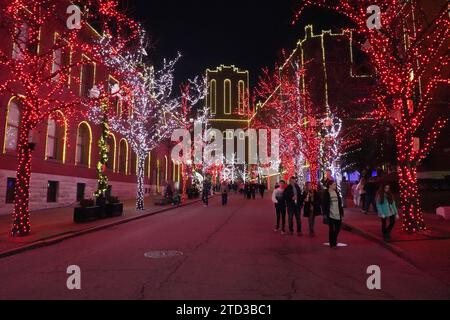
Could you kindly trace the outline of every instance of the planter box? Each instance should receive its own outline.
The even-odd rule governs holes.
[[[74,209],[74,222],[77,223],[85,223],[94,221],[98,219],[99,215],[99,211],[101,211],[101,207],[92,207],[86,208],[78,207]]]
[[[123,215],[123,203],[118,203],[114,204],[106,204],[105,208],[106,216],[109,217],[119,217]]]

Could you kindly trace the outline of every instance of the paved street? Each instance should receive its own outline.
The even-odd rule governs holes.
[[[228,207],[224,209],[219,204],[219,198],[212,199],[209,209],[197,204],[65,241],[55,245],[27,252],[0,260],[0,299],[219,299],[450,299],[450,288],[435,278],[422,272],[375,243],[348,232],[341,233],[340,242],[347,243],[350,247],[332,250],[322,244],[327,241],[327,229],[318,219],[318,234],[316,238],[283,236],[274,233],[274,214],[270,200],[247,201],[238,196],[232,196]],[[382,291],[369,291],[366,285],[367,278],[366,269],[372,265],[379,265],[382,271]],[[69,291],[66,287],[68,265],[78,265],[81,269],[82,291]],[[180,250],[184,255],[170,258],[152,259],[143,256],[153,250]]]

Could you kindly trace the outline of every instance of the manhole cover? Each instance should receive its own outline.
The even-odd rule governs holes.
[[[161,259],[175,257],[184,255],[183,254],[183,253],[179,251],[171,250],[155,250],[157,251],[152,251],[145,253],[145,257],[147,258],[154,259]]]

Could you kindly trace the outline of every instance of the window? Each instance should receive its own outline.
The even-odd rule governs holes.
[[[90,91],[93,87],[95,84],[95,71],[96,67],[94,62],[88,62],[91,60],[85,56],[83,56],[83,60],[84,62],[81,67],[80,82],[80,96],[82,97],[86,97],[88,96]]]
[[[108,80],[109,92],[111,96],[110,99],[109,103],[110,107],[114,109],[116,113],[116,114],[120,116],[122,112],[122,110],[119,97],[117,95],[120,89],[119,83],[114,77],[110,76],[109,76]]]
[[[28,26],[25,22],[20,29],[16,30],[17,34],[16,33],[16,38],[17,40],[13,43],[13,47],[12,58],[18,60],[22,60],[23,58],[23,52],[25,51],[27,43],[28,35]]]
[[[65,128],[58,123],[53,117],[48,120],[47,133],[47,142],[46,159],[62,161],[64,160],[65,136]]]
[[[53,57],[52,73],[57,73],[54,78],[57,82],[62,74],[58,71],[65,67],[68,69],[63,71],[68,79],[68,83],[70,83],[70,68],[67,67],[71,65],[71,48],[66,40],[60,39],[59,35],[56,32],[55,35],[54,44],[60,48],[54,50]]]
[[[224,113],[227,115],[231,114],[232,110],[231,101],[231,82],[228,78],[224,83]]]
[[[245,90],[245,84],[243,80],[239,81],[238,90],[239,108],[239,114],[244,114],[245,112],[246,101]]]
[[[123,139],[120,141],[119,154],[119,173],[124,174],[128,174],[128,146],[127,142]]]
[[[6,199],[5,203],[8,204],[12,204],[14,201],[14,192],[16,183],[16,179],[14,178],[9,178],[7,179],[6,192]]]
[[[85,194],[86,184],[82,183],[78,183],[77,186],[77,188],[76,201],[79,202],[85,199]]]
[[[81,165],[90,167],[90,160],[91,142],[92,138],[90,129],[87,123],[84,122],[79,125],[78,132],[76,150],[76,165]]]
[[[50,203],[56,203],[57,201],[57,196],[59,184],[59,182],[52,181],[48,181],[47,198],[47,202]]]
[[[209,94],[210,104],[211,114],[216,114],[217,112],[217,84],[216,80],[211,80],[210,85],[210,96]]]
[[[17,104],[15,99],[11,99],[8,109],[8,115],[6,131],[5,143],[5,147],[6,151],[14,151],[17,149],[18,141],[19,130],[20,118],[21,117],[19,107]]]

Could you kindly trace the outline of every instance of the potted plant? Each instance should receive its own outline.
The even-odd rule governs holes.
[[[82,223],[91,222],[97,220],[99,215],[100,207],[95,205],[95,201],[90,199],[85,199],[81,201],[80,202],[80,206],[75,208],[74,211],[74,222],[77,223]]]
[[[105,209],[107,217],[119,217],[123,215],[123,203],[120,203],[118,197],[112,197],[112,196],[107,199],[107,200]]]
[[[100,196],[96,198],[96,204],[98,208],[99,206],[98,214],[98,218],[100,219],[104,219],[108,217],[107,212],[107,207],[106,209],[107,203],[107,198],[101,195]]]

